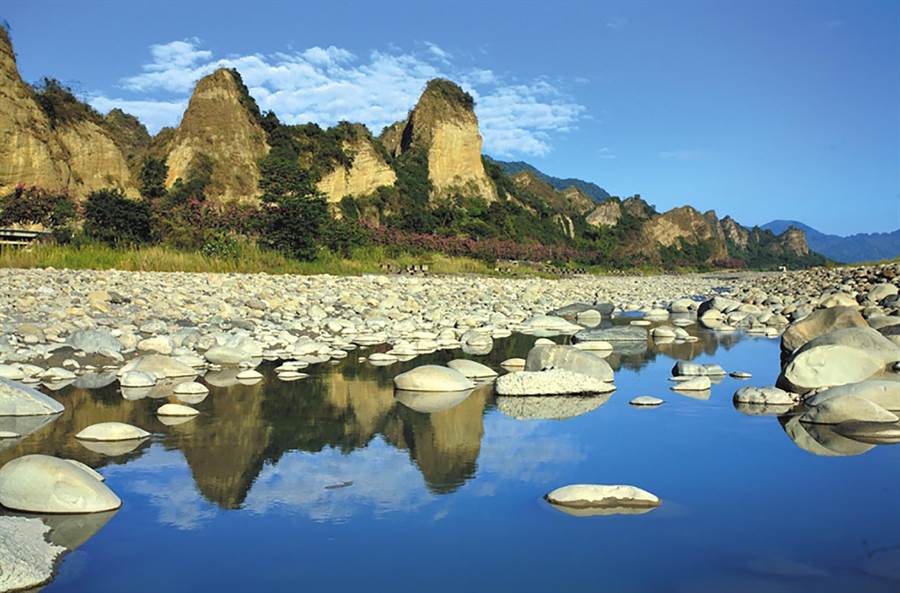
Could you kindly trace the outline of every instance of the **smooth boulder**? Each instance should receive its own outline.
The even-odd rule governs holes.
[[[478,362],[467,359],[455,359],[447,362],[447,367],[458,371],[468,378],[484,379],[494,377],[499,374],[489,367]]]
[[[465,391],[475,386],[471,380],[457,370],[437,365],[424,365],[398,375],[394,379],[395,389],[409,391],[427,391],[431,392],[454,391]]]
[[[64,411],[64,406],[52,398],[27,385],[6,379],[0,379],[0,416],[35,416],[56,414]]]
[[[838,306],[815,311],[802,319],[793,323],[785,329],[781,341],[781,347],[783,351],[789,353],[793,352],[808,342],[820,336],[839,329],[855,327],[868,327],[866,321],[855,308]]]
[[[80,431],[76,436],[77,439],[89,441],[121,441],[137,439],[143,439],[149,436],[148,432],[142,429],[129,424],[118,422],[101,422],[87,427]]]
[[[530,351],[526,360],[525,371],[540,371],[552,369],[561,369],[589,376],[605,382],[610,382],[614,380],[614,373],[609,364],[602,358],[571,346],[555,345],[534,346]]]
[[[864,381],[883,369],[882,363],[865,351],[842,345],[822,345],[801,352],[794,356],[785,368],[778,384],[800,393],[805,393],[818,388],[835,386]]]
[[[122,502],[107,486],[88,472],[64,459],[43,455],[33,454],[16,458],[0,468],[0,505],[13,510],[38,513],[90,513],[107,511],[119,508]]]
[[[881,423],[894,423],[900,420],[897,415],[868,400],[852,395],[847,395],[840,397],[833,397],[808,408],[800,417],[801,422],[812,424],[838,424],[849,421]]]
[[[737,404],[741,403],[746,404],[772,406],[790,406],[796,404],[796,396],[775,386],[760,387],[746,386],[737,390],[733,397],[733,402]]]

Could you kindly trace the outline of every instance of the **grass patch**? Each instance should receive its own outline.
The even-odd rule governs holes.
[[[383,246],[367,247],[354,250],[348,259],[324,251],[314,261],[302,262],[288,258],[278,252],[263,249],[250,242],[240,244],[239,255],[232,257],[205,256],[201,253],[182,251],[163,246],[116,248],[97,243],[66,245],[42,243],[23,248],[6,246],[0,249],[0,268],[39,268],[141,271],[176,272],[295,274],[309,275],[318,274],[355,275],[384,272],[386,265],[397,271],[413,265],[428,265],[430,273],[498,275],[490,264],[469,258],[448,256],[436,253],[418,255],[408,254],[391,255]],[[536,272],[524,267],[520,270],[503,276],[536,276]]]

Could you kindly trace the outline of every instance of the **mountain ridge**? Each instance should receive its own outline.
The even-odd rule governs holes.
[[[777,219],[760,226],[779,235],[791,226],[803,230],[811,249],[829,258],[842,263],[855,263],[895,258],[900,256],[900,229],[891,232],[881,233],[858,233],[846,236],[824,233],[800,221],[783,219]]]

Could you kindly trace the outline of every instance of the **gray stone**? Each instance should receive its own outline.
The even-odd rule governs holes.
[[[52,398],[27,385],[4,379],[0,379],[0,416],[31,416],[56,414],[64,411],[64,406]]]
[[[475,386],[473,382],[458,371],[450,368],[436,365],[424,365],[398,375],[394,379],[395,388],[407,391],[417,391],[444,392],[463,391],[471,389]]]
[[[608,342],[627,341],[646,342],[648,338],[648,332],[646,328],[642,327],[628,325],[630,326],[618,326],[607,328],[601,328],[585,329],[578,332],[574,335],[575,342],[604,341]]]
[[[104,350],[118,353],[122,351],[123,347],[119,340],[113,336],[108,331],[101,329],[89,329],[75,332],[68,337],[67,343],[77,350],[93,354],[99,353]]]
[[[45,583],[51,579],[56,559],[66,549],[50,543],[45,539],[45,535],[51,529],[38,518],[0,516],[0,592],[14,591],[33,588]]]
[[[605,360],[595,355],[572,346],[554,345],[541,345],[531,349],[526,360],[525,371],[541,371],[551,369],[562,369],[596,378],[605,382],[612,382],[614,378],[613,370]]]
[[[606,393],[615,390],[614,386],[595,377],[560,369],[554,369],[545,371],[533,372],[526,371],[508,374],[498,378],[496,384],[496,392],[500,395],[554,395]]]

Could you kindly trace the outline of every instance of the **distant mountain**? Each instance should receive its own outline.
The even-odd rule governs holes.
[[[505,161],[493,160],[499,166],[500,166],[504,173],[511,175],[525,171],[530,172],[546,183],[559,190],[564,190],[570,187],[575,187],[583,193],[591,198],[595,203],[600,203],[610,198],[610,194],[604,189],[594,183],[575,178],[560,178],[548,175],[544,173],[528,163],[521,161]]]
[[[774,220],[761,226],[778,234],[792,226],[804,231],[811,249],[833,260],[844,263],[851,263],[895,258],[900,256],[900,229],[887,233],[863,233],[846,236],[842,236],[823,233],[799,221],[787,220]]]

